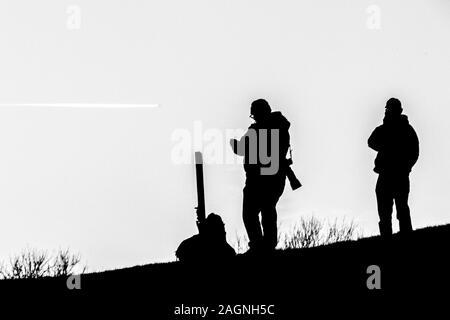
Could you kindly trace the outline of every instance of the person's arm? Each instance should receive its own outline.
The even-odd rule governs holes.
[[[372,149],[376,151],[380,151],[382,148],[383,141],[382,140],[382,127],[380,126],[374,130],[368,140],[368,146]]]
[[[242,155],[244,154],[240,154],[239,151],[241,150],[238,146],[242,143],[241,140],[239,140],[232,138],[229,142],[232,149],[235,154],[243,156]]]
[[[234,153],[238,155],[243,156],[245,155],[246,143],[246,142],[250,137],[251,135],[255,133],[254,129],[250,126],[246,133],[242,136],[239,140],[234,138],[230,139],[230,145]]]

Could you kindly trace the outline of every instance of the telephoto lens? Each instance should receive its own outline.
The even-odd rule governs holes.
[[[289,180],[292,190],[295,190],[301,187],[302,185],[300,181],[298,180],[290,166],[287,169],[286,173],[287,177]]]

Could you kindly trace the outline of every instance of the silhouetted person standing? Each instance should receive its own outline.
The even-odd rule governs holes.
[[[385,110],[385,116],[383,120],[383,124],[375,129],[368,140],[369,147],[378,152],[375,162],[375,166],[374,171],[379,174],[376,187],[376,193],[379,217],[380,221],[379,223],[380,235],[385,236],[392,235],[392,221],[393,203],[395,202],[400,231],[402,233],[407,233],[412,231],[412,226],[408,201],[410,186],[409,173],[419,157],[419,142],[416,132],[410,124],[406,115],[402,114],[403,109],[399,100],[395,98],[391,98],[387,102]]]
[[[277,216],[276,205],[284,190],[286,177],[286,156],[290,143],[289,128],[291,123],[279,112],[272,112],[270,106],[266,100],[260,99],[251,103],[250,116],[255,121],[249,128],[245,135],[239,140],[231,139],[230,143],[235,153],[244,157],[244,169],[246,173],[246,181],[243,193],[243,220],[248,235],[250,251],[257,252],[276,249],[277,241]],[[259,218],[261,212],[261,225]]]

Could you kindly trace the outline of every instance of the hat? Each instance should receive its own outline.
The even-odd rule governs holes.
[[[395,98],[390,98],[387,102],[385,108],[392,112],[397,114],[401,114],[403,110],[401,106],[401,103],[399,99]]]

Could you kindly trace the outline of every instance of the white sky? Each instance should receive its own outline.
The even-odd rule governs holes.
[[[94,103],[161,104],[158,109],[56,108],[2,106],[0,110],[0,261],[28,246],[50,250],[66,247],[81,253],[91,270],[120,267],[172,259],[178,243],[196,232],[194,208],[196,204],[194,166],[173,164],[171,134],[178,129],[193,130],[194,121],[201,120],[203,127],[222,130],[248,127],[250,101],[263,96],[292,122],[291,132],[296,172],[305,186],[293,193],[288,186],[279,205],[279,220],[286,225],[300,217],[313,214],[322,219],[341,217],[355,220],[369,235],[377,232],[377,216],[374,190],[376,175],[372,170],[375,154],[367,148],[366,141],[374,127],[381,123],[386,99],[398,96],[421,141],[421,155],[412,175],[411,207],[414,227],[449,223],[450,147],[446,139],[449,135],[450,2],[442,0],[353,1],[335,0],[307,1],[217,0],[87,1],[13,0],[0,3],[0,104],[35,103]],[[242,233],[241,206],[244,174],[240,165],[216,165],[205,166],[207,210],[222,214],[231,240],[236,232]],[[67,29],[68,5],[77,5],[81,10],[81,29]],[[367,27],[369,16],[365,9],[376,4],[381,10],[381,30],[372,30]]]

